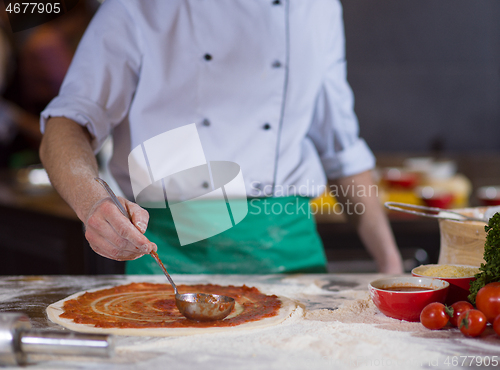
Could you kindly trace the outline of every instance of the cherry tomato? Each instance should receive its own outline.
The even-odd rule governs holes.
[[[480,311],[475,309],[470,310],[466,311],[459,316],[459,328],[462,333],[467,336],[474,337],[479,336],[485,330],[487,322],[486,316]]]
[[[453,312],[451,316],[450,314],[450,323],[454,326],[458,326],[458,318],[460,314],[466,311],[474,308],[472,304],[467,301],[460,301],[453,303],[450,308],[454,311]]]
[[[478,291],[476,298],[476,308],[482,312],[483,312],[486,317],[489,323],[493,323],[494,319],[500,314],[500,282],[494,282],[486,285]]]
[[[493,322],[493,328],[496,333],[496,334],[500,336],[500,315],[498,315]]]
[[[446,311],[446,308],[444,304],[438,302],[434,302],[427,305],[421,312],[420,316],[420,320],[423,326],[429,329],[434,330],[440,329],[444,327],[448,322],[450,318]]]

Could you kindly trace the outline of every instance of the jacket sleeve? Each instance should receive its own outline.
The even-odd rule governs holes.
[[[354,175],[373,168],[375,164],[374,156],[364,140],[359,137],[359,130],[358,121],[354,111],[354,97],[347,80],[347,75],[345,55],[345,41],[341,9],[339,4],[339,9],[331,23],[332,27],[331,42],[326,54],[327,65],[323,83],[317,97],[313,120],[308,134],[315,146],[328,179],[334,179]]]

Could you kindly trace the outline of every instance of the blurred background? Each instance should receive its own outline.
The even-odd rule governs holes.
[[[359,119],[361,135],[377,155],[377,177],[381,202],[392,201],[445,208],[461,208],[500,204],[500,101],[500,2],[496,0],[343,0],[349,81],[355,94],[355,109]],[[38,158],[39,132],[38,115],[48,102],[56,95],[80,38],[99,4],[97,0],[80,0],[77,6],[62,17],[26,31],[12,33],[2,4],[0,48],[0,87],[2,95],[0,109],[0,274],[100,274],[121,273],[124,265],[103,259],[93,253],[86,243],[81,223],[50,186]],[[335,207],[335,199],[326,195],[313,201],[317,211],[318,230],[323,240],[331,272],[375,272],[375,264],[364,250],[353,227],[347,224]],[[420,263],[437,263],[440,244],[440,232],[437,220],[390,211],[389,217],[408,272]],[[109,145],[99,157],[104,178]]]
[[[355,95],[355,109],[359,119],[361,135],[376,153],[382,200],[448,208],[473,207],[498,204],[498,190],[496,185],[500,184],[500,82],[499,78],[500,54],[500,2],[493,0],[446,0],[437,2],[430,0],[411,1],[407,0],[343,0],[348,68],[348,78]],[[437,263],[441,238],[437,220],[390,213],[391,222],[407,268],[414,263]],[[345,231],[339,223],[333,228],[328,227],[328,217],[319,217],[319,229],[327,246],[335,243],[335,234],[346,235],[344,247],[328,249],[332,270],[372,269],[372,262],[359,261],[364,252],[356,238],[350,238],[353,230]]]
[[[492,0],[448,0],[440,1],[380,0],[375,2],[367,0],[343,0],[346,35],[346,44],[349,80],[355,93],[357,114],[361,123],[361,132],[374,151],[410,151],[425,152],[442,151],[463,153],[498,151],[500,131],[500,88],[499,73],[500,51],[500,2]]]

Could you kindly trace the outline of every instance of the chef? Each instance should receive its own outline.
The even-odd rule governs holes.
[[[402,273],[402,262],[388,223],[373,187],[374,156],[358,134],[358,124],[353,109],[353,96],[347,81],[341,4],[335,0],[155,0],[141,1],[107,0],[102,4],[82,39],[59,94],[42,113],[41,128],[44,135],[40,150],[41,158],[54,186],[85,224],[86,236],[95,253],[116,260],[127,260],[127,273],[161,273],[154,260],[144,255],[156,250],[171,273],[267,273],[326,272],[326,258],[311,213],[307,211],[310,198],[320,195],[328,181],[339,201],[352,207],[345,213],[356,225],[363,242],[376,261],[379,271],[386,273]],[[205,155],[209,161],[230,161],[240,166],[248,203],[248,213],[241,222],[221,233],[187,245],[181,245],[169,209],[146,209],[135,202],[128,159],[130,152],[152,138],[194,123]],[[113,140],[114,150],[109,167],[124,196],[121,200],[131,217],[132,223],[120,213],[101,186],[94,179],[100,172],[95,156],[109,135]]]

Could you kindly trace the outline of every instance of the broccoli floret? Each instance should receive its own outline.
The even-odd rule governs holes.
[[[476,280],[470,283],[470,294],[468,298],[472,304],[475,304],[476,295],[479,290],[488,283],[500,281],[500,213],[497,213],[489,219],[488,225],[485,226],[485,230],[487,234],[484,251],[484,257],[485,263],[481,263],[480,272],[475,275]]]

